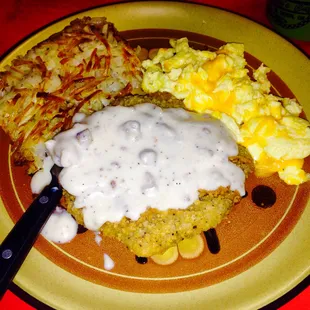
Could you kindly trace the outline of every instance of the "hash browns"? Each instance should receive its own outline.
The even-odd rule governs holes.
[[[141,63],[134,51],[119,35],[115,27],[104,18],[95,18],[86,17],[73,21],[60,32],[53,35],[28,51],[26,55],[13,60],[11,65],[4,72],[0,72],[0,125],[9,136],[13,145],[13,157],[16,164],[27,164],[30,175],[42,167],[42,158],[44,158],[44,150],[43,143],[52,138],[58,133],[71,127],[73,114],[80,112],[88,114],[100,110],[114,98],[133,92],[140,87],[142,78]]]

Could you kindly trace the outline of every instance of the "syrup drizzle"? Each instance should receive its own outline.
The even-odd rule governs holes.
[[[268,186],[262,185],[257,185],[252,191],[252,200],[256,205],[257,206],[265,209],[268,208],[272,207],[275,204],[276,200],[276,194],[273,189]]]
[[[213,254],[217,254],[220,250],[220,245],[218,237],[215,229],[213,228],[210,229],[204,232],[204,235],[206,239],[208,248],[211,253]]]

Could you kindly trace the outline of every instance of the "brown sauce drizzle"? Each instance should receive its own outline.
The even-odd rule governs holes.
[[[136,261],[140,264],[146,264],[148,262],[148,258],[147,257],[143,257],[135,256]]]
[[[272,207],[275,204],[276,200],[276,194],[273,189],[268,186],[262,185],[257,185],[252,191],[252,200],[257,206],[265,209],[266,208]]]
[[[84,225],[78,224],[78,227],[77,234],[81,234],[86,232],[88,229],[83,226]]]
[[[210,229],[204,232],[204,235],[206,239],[208,248],[211,253],[213,254],[217,254],[220,250],[220,245],[218,237],[215,229],[213,228]]]

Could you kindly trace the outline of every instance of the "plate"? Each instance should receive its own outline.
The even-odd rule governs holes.
[[[194,308],[257,309],[282,295],[303,280],[309,273],[310,250],[306,243],[310,232],[308,221],[310,215],[309,204],[309,184],[287,187],[276,176],[257,180],[253,175],[247,183],[248,193],[260,183],[274,189],[277,195],[277,202],[272,208],[264,210],[254,206],[249,196],[233,209],[229,216],[217,229],[221,245],[221,252],[214,256],[206,250],[198,259],[185,261],[180,259],[174,265],[163,267],[153,264],[139,265],[125,247],[115,241],[104,239],[100,248],[96,245],[92,231],[80,235],[72,243],[60,246],[52,244],[40,237],[14,280],[17,285],[39,300],[57,309],[135,309],[142,307],[149,309]],[[139,44],[148,48],[166,45],[169,38],[187,36],[193,46],[200,48],[216,48],[225,42],[241,42],[245,44],[249,69],[258,67],[262,61],[273,70],[270,76],[274,93],[295,98],[304,106],[306,115],[310,116],[310,105],[307,105],[309,84],[308,79],[310,72],[307,58],[288,42],[269,30],[240,16],[217,9],[199,5],[171,2],[132,2],[96,8],[64,19],[44,29],[20,45],[1,62],[1,69],[18,55],[23,54],[33,46],[63,28],[74,18],[86,16],[106,16],[133,45]],[[23,167],[15,167],[11,164],[9,142],[6,136],[1,132],[1,176],[0,237],[4,237],[32,200],[29,185],[29,180]],[[116,267],[110,272],[103,270],[103,252],[107,252],[116,261]],[[254,38],[264,38],[268,43],[262,42]],[[307,159],[306,165],[309,172],[310,163]]]

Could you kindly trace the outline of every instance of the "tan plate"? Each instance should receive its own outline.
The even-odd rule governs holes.
[[[252,176],[245,185],[249,194],[217,229],[221,245],[221,252],[215,256],[205,250],[199,258],[192,260],[179,259],[169,267],[157,265],[150,261],[145,265],[139,265],[131,254],[119,242],[104,238],[100,247],[96,246],[93,233],[89,231],[78,236],[72,243],[60,246],[52,244],[40,237],[15,279],[16,284],[39,300],[57,309],[194,309],[257,309],[282,295],[303,280],[309,273],[310,249],[307,242],[310,232],[309,183],[298,187],[285,185],[275,176],[259,180]],[[270,75],[274,93],[284,96],[295,97],[303,104],[306,114],[310,116],[310,105],[308,99],[310,69],[308,59],[288,42],[266,28],[239,16],[220,10],[199,5],[171,2],[139,2],[107,6],[87,11],[58,22],[41,31],[23,43],[4,59],[0,66],[0,70],[19,54],[23,54],[34,45],[56,32],[62,30],[73,18],[85,16],[107,16],[131,43],[149,47],[167,45],[168,38],[188,36],[193,46],[200,48],[217,48],[225,41],[244,42],[247,53],[246,57],[250,68],[257,68],[261,61],[273,69]],[[0,193],[3,202],[0,207],[0,239],[4,237],[31,201],[29,178],[22,167],[13,167],[10,162],[8,138],[1,131],[0,136],[1,153],[0,162]],[[251,189],[260,184],[270,186],[277,193],[277,202],[271,209],[260,209],[251,202]],[[107,253],[115,260],[116,268],[109,272],[103,269],[103,252]],[[306,169],[310,171],[310,159],[306,163]]]

